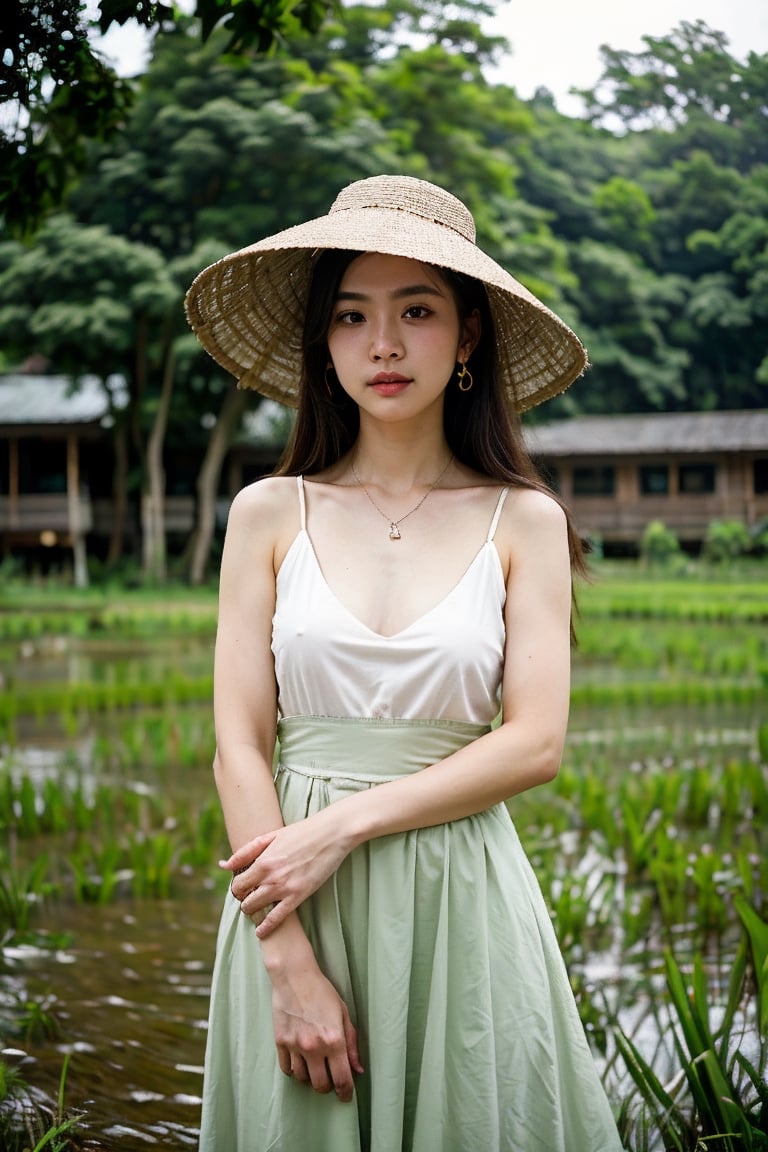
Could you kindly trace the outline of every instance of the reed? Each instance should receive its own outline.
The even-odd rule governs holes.
[[[632,1038],[619,1031],[619,1049],[638,1092],[638,1100],[625,1102],[620,1118],[626,1147],[639,1151],[648,1147],[649,1131],[659,1132],[665,1148],[696,1152],[703,1147],[720,1149],[724,1152],[758,1152],[768,1147],[768,1083],[765,1076],[768,1057],[768,926],[743,899],[735,902],[744,931],[722,1002],[709,989],[702,955],[696,954],[687,976],[669,950],[664,958],[668,997],[668,1020],[678,1066],[664,1084]],[[751,1060],[745,1053],[748,1047],[752,1052]]]

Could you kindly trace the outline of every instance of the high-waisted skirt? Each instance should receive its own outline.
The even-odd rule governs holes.
[[[320,966],[345,1001],[358,1031],[364,1074],[356,1077],[354,1100],[346,1104],[283,1075],[277,1061],[271,1010],[271,986],[252,924],[227,894],[219,932],[210,1006],[200,1152],[620,1152],[621,1142],[585,1037],[548,912],[505,805],[500,804],[476,815],[445,824],[374,839],[354,850],[335,873],[298,911]],[[298,821],[346,795],[410,773],[442,759],[488,730],[475,724],[437,722],[354,720],[298,717],[280,721],[280,754],[275,781],[285,823]]]

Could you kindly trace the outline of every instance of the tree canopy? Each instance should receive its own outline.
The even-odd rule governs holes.
[[[189,23],[174,5],[150,0],[99,0],[89,6],[81,0],[37,0],[33,3],[23,1],[5,6],[0,47],[0,109],[3,113],[0,135],[0,209],[7,223],[22,232],[37,226],[45,213],[58,206],[71,180],[83,170],[87,141],[108,138],[124,121],[132,101],[133,87],[106,64],[93,42],[94,30],[105,33],[113,24],[124,25],[130,20],[158,34]],[[302,30],[313,33],[338,6],[337,0],[196,0],[194,13],[203,42],[218,28],[226,33],[228,50],[270,51],[289,34]]]
[[[768,56],[732,57],[725,37],[701,23],[683,24],[665,37],[646,37],[639,53],[604,47],[602,80],[587,94],[584,117],[563,116],[545,91],[522,101],[511,84],[489,82],[486,65],[507,49],[482,28],[492,6],[482,1],[390,0],[348,4],[199,0],[196,19],[150,5],[104,1],[100,19],[124,19],[137,8],[156,31],[146,74],[115,86],[90,121],[77,110],[85,90],[66,80],[67,68],[99,65],[75,30],[48,71],[62,65],[62,84],[16,94],[29,113],[29,151],[13,141],[21,168],[3,167],[0,236],[0,364],[13,365],[34,352],[47,354],[53,368],[78,373],[122,371],[131,387],[136,470],[146,466],[145,446],[158,436],[157,412],[167,406],[167,437],[204,445],[215,428],[219,454],[224,431],[217,421],[232,384],[187,333],[180,309],[184,286],[209,259],[326,210],[344,183],[367,175],[396,170],[440,182],[463,199],[475,216],[480,244],[575,328],[588,346],[592,367],[585,378],[547,406],[546,415],[764,407],[768,370]],[[238,22],[257,7],[268,24]],[[225,408],[230,433],[242,405]],[[66,161],[54,159],[66,140],[73,141]]]

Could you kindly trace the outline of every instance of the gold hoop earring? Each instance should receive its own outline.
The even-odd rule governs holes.
[[[462,363],[461,368],[457,375],[457,381],[459,390],[463,392],[468,392],[472,388],[474,383],[473,376],[466,364]]]
[[[329,360],[326,365],[324,375],[324,383],[326,392],[329,398],[332,398],[333,394],[332,389],[332,385],[328,378],[328,374],[329,370],[334,370],[333,362]]]

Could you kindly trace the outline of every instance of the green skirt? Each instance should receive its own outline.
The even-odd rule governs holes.
[[[547,909],[506,807],[500,804],[473,817],[372,840],[350,854],[334,876],[300,907],[299,914],[320,965],[347,1004],[358,1031],[364,1075],[357,1077],[354,1101],[342,1104],[333,1093],[324,1096],[282,1074],[277,1063],[271,1012],[271,988],[253,927],[232,895],[226,897],[217,944],[206,1055],[200,1152],[619,1152],[622,1145],[587,1044]],[[350,720],[300,717],[280,722],[280,758],[275,780],[285,822],[294,822],[351,793],[406,774],[442,759],[488,730],[478,725],[440,722]]]

